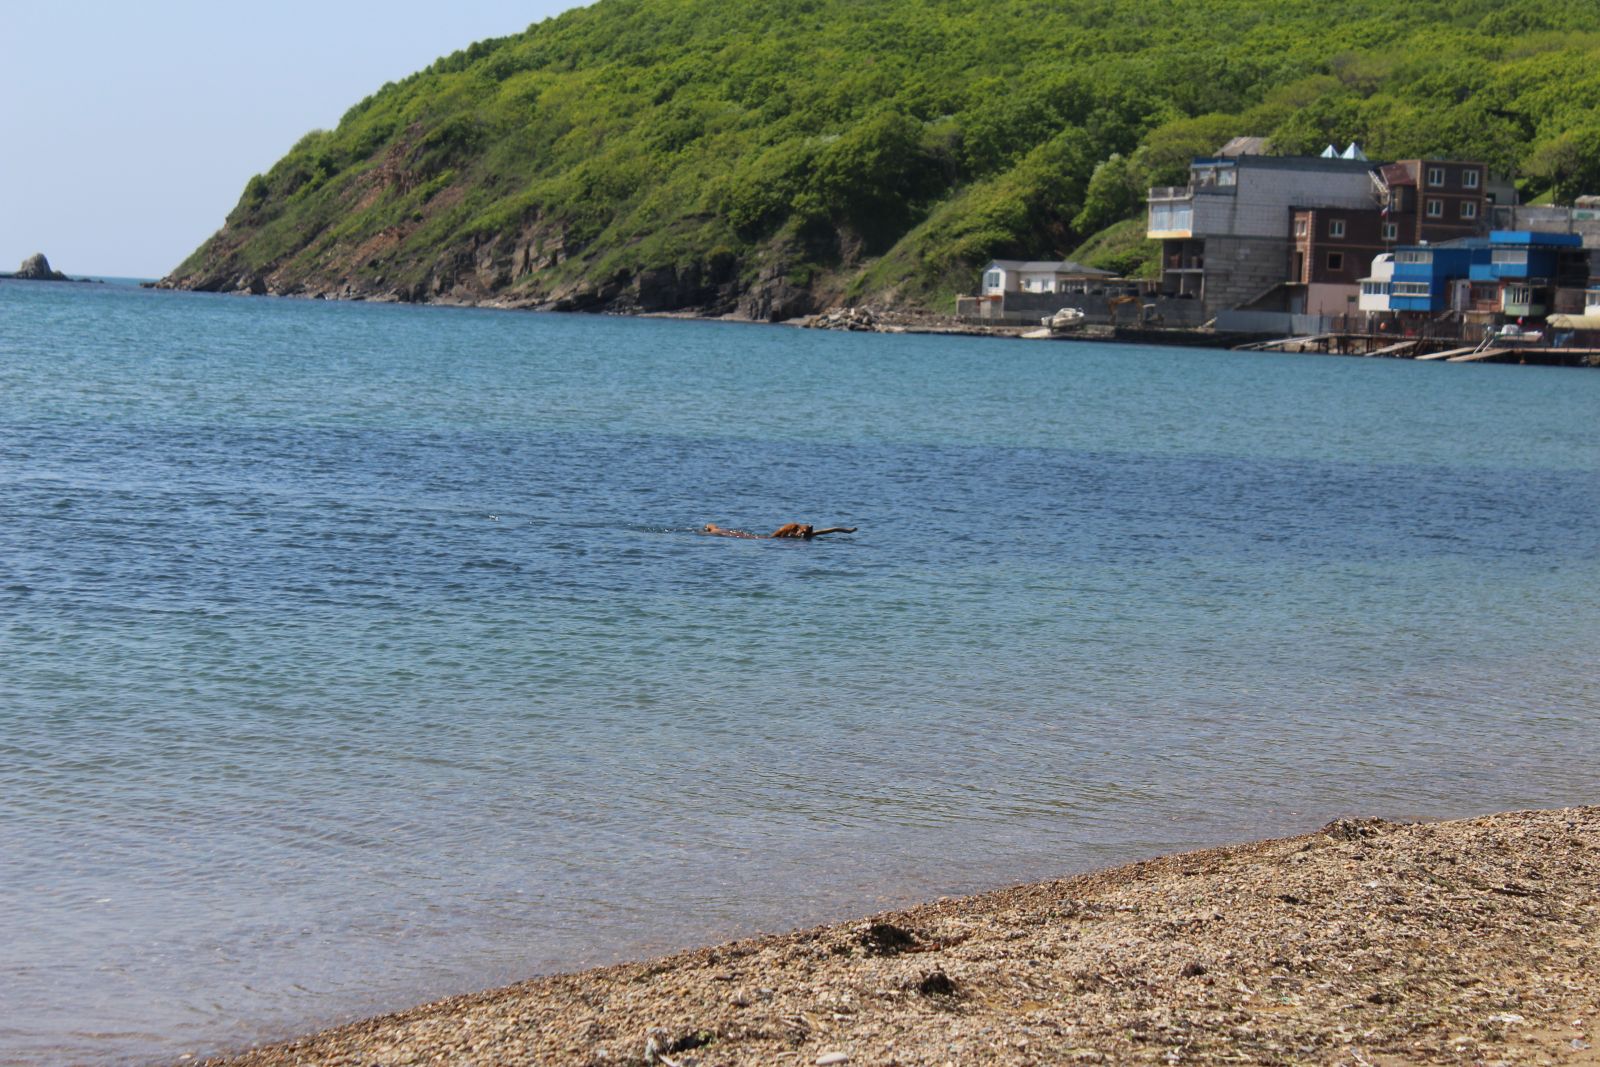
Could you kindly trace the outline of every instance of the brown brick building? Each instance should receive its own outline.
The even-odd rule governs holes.
[[[1380,236],[1386,244],[1431,244],[1462,237],[1478,236],[1489,229],[1489,204],[1486,167],[1481,163],[1439,160],[1406,160],[1377,167],[1377,180],[1386,198],[1387,210]]]
[[[1289,309],[1297,314],[1338,315],[1356,313],[1361,280],[1369,271],[1374,257],[1386,250],[1382,235],[1385,220],[1378,209],[1294,208],[1291,214],[1292,249],[1288,275]]]

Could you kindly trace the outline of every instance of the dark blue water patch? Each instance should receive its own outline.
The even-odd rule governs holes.
[[[0,489],[10,521],[4,536],[7,586],[120,599],[136,588],[140,604],[215,610],[266,593],[292,601],[399,600],[414,594],[451,597],[596,595],[632,591],[642,581],[695,590],[722,569],[759,593],[764,566],[802,582],[851,577],[852,566],[973,567],[1196,561],[1299,564],[1432,558],[1552,563],[1600,556],[1600,477],[1585,471],[1462,468],[1203,455],[1136,454],[1006,447],[683,439],[673,436],[358,429],[34,425],[6,427],[8,453],[20,457]],[[856,536],[798,545],[698,544],[691,536],[705,520],[763,531],[790,520],[861,526]]]

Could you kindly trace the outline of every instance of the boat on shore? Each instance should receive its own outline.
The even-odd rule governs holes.
[[[1079,329],[1086,321],[1086,314],[1081,308],[1067,308],[1063,307],[1053,314],[1040,319],[1042,329],[1026,332],[1022,336],[1028,339],[1043,339],[1061,335]]]

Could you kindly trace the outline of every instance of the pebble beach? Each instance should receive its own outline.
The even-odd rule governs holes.
[[[443,1001],[211,1062],[234,1066],[454,1064],[882,1065],[1091,1063],[1598,1064],[1600,1055],[1600,806],[1499,814],[1461,821],[1401,824],[1375,819],[1342,819],[1303,836],[1193,852],[789,933],[746,939],[654,960],[550,977]]]

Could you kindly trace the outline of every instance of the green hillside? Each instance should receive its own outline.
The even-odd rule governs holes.
[[[1136,268],[1144,252],[1129,226],[1089,239],[1137,213],[1147,185],[1182,182],[1188,159],[1237,134],[1269,135],[1280,152],[1358,140],[1373,158],[1430,155],[1484,159],[1535,194],[1600,191],[1600,41],[1593,0],[1361,0],[1327,5],[1238,0],[602,0],[509,37],[477,43],[356,104],[334,130],[311,132],[266,174],[252,178],[226,224],[168,279],[179,287],[587,308],[737,310],[756,318],[782,317],[845,299],[939,308],[974,282],[975,268],[992,256],[1055,257],[1086,247]]]

